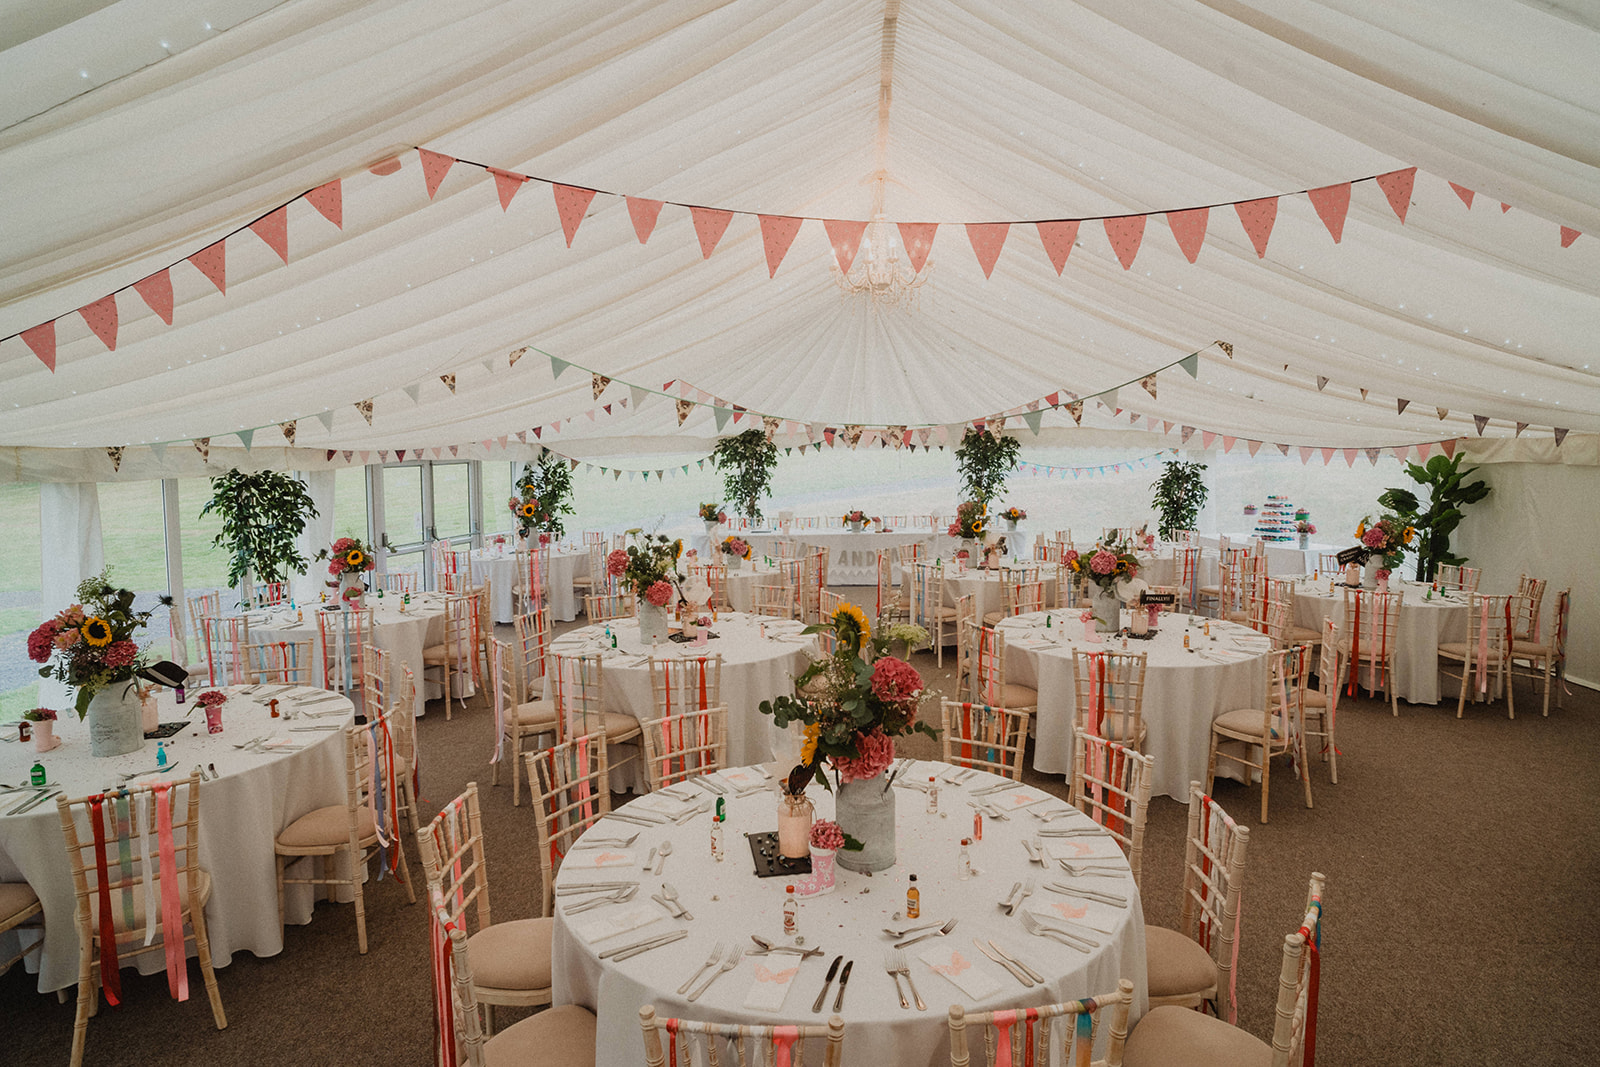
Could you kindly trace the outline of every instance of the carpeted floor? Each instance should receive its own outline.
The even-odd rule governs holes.
[[[1600,936],[1590,924],[1585,894],[1600,878],[1596,812],[1600,809],[1600,694],[1578,688],[1545,720],[1525,685],[1519,691],[1519,718],[1478,707],[1458,722],[1453,706],[1402,706],[1398,719],[1378,700],[1346,701],[1339,713],[1340,783],[1329,785],[1326,764],[1314,763],[1314,809],[1307,810],[1291,774],[1274,775],[1269,825],[1258,823],[1259,790],[1220,781],[1215,799],[1251,829],[1238,977],[1239,1024],[1258,1036],[1269,1038],[1283,936],[1300,920],[1309,872],[1328,875],[1318,1054],[1319,1064],[1586,1064],[1594,1062],[1595,988],[1600,985]],[[425,912],[389,880],[367,887],[370,953],[357,954],[352,907],[320,904],[311,925],[289,929],[282,955],[261,959],[242,953],[217,972],[230,1026],[217,1032],[200,987],[186,1004],[169,1000],[164,977],[124,972],[125,1004],[91,1020],[85,1064],[429,1065],[432,1027]],[[493,718],[480,700],[447,723],[437,703],[418,724],[427,812],[475,779],[483,792],[494,914],[499,920],[535,914],[539,898],[532,810],[512,807],[509,786],[488,787]],[[75,1007],[35,993],[32,978],[16,967],[0,978],[0,1065],[66,1062]],[[1143,893],[1148,922],[1176,923],[1186,808],[1165,798],[1153,801],[1148,822]],[[915,666],[941,691],[954,688],[950,656],[940,673],[931,654],[919,654]],[[937,759],[937,745],[919,738],[901,747],[904,754]],[[1065,797],[1065,782],[1029,773],[1028,781]]]

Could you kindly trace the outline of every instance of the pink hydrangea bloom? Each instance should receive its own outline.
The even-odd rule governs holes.
[[[1374,526],[1367,531],[1362,539],[1363,544],[1369,547],[1376,548],[1381,548],[1385,546],[1387,539],[1383,531],[1378,527]]]
[[[1089,564],[1090,569],[1096,574],[1107,575],[1112,573],[1116,570],[1117,557],[1109,551],[1099,550],[1091,558]]]
[[[842,782],[871,779],[885,771],[895,758],[895,747],[893,739],[884,734],[881,728],[875,728],[870,732],[858,734],[856,738],[856,746],[860,754],[858,758],[838,759],[834,760]]]
[[[958,523],[953,523],[949,525],[947,532],[949,537],[960,537],[960,527]]]
[[[810,843],[813,848],[832,850],[841,849],[844,845],[844,835],[837,822],[830,820],[818,820],[813,824],[810,835]]]
[[[897,703],[914,699],[925,687],[919,674],[911,665],[896,657],[886,656],[876,661],[871,677],[870,686],[872,693],[884,702]]]
[[[1381,568],[1376,571],[1376,580],[1383,581],[1388,580],[1391,575],[1391,570],[1387,568]]]
[[[672,584],[664,580],[658,580],[649,586],[645,591],[645,599],[650,603],[659,607],[665,606],[669,601],[673,592]]]
[[[51,620],[36,628],[29,636],[27,640],[28,655],[33,662],[40,663],[46,662],[50,656],[59,627],[55,621]]]
[[[124,639],[114,642],[107,646],[101,657],[105,666],[114,668],[132,665],[138,653],[137,645],[131,640]]]
[[[1062,558],[1064,562],[1070,563],[1079,559],[1081,555],[1074,549],[1067,549],[1063,554]]]
[[[607,571],[610,576],[617,577],[625,573],[628,563],[628,554],[622,550],[613,550],[607,558]]]

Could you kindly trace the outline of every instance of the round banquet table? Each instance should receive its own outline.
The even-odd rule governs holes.
[[[739,570],[727,570],[726,575],[726,587],[729,603],[735,612],[753,613],[755,609],[756,586],[782,584],[783,574],[780,568],[758,557],[744,561]]]
[[[762,762],[787,749],[791,733],[773,727],[771,718],[758,712],[760,701],[794,693],[794,676],[802,672],[820,650],[815,636],[800,633],[803,623],[734,612],[720,614],[710,630],[717,635],[703,646],[667,641],[653,649],[641,643],[637,619],[614,619],[610,624],[618,645],[612,649],[601,624],[569,631],[551,644],[546,681],[548,687],[558,653],[575,654],[595,650],[603,653],[602,696],[605,711],[626,713],[642,721],[658,718],[647,659],[651,655],[692,660],[701,655],[722,654],[721,701],[727,706],[728,760],[734,764]],[[643,760],[630,760],[619,769],[632,777],[625,780],[613,775],[613,790],[645,792]],[[610,759],[614,767],[629,753],[623,752]],[[768,636],[761,637],[763,623]]]
[[[441,696],[443,689],[439,683],[425,680],[423,656],[426,647],[443,643],[445,639],[443,595],[436,593],[413,594],[411,604],[405,607],[400,596],[379,597],[370,592],[365,599],[372,612],[372,640],[378,648],[390,653],[393,676],[386,682],[394,684],[402,666],[410,668],[417,682],[414,712],[417,717],[424,715],[426,699]],[[284,641],[311,641],[314,664],[319,672],[323,669],[323,660],[315,614],[320,608],[300,608],[299,616],[282,607],[249,613],[252,642]],[[473,689],[470,676],[457,675],[453,684],[466,689],[466,695],[472,695]]]
[[[752,545],[752,553],[758,555],[772,555],[771,546],[775,540],[790,540],[815,549],[825,548],[829,550],[828,581],[829,585],[876,585],[877,553],[882,550],[918,543],[931,544],[932,531],[911,529],[907,530],[879,531],[868,527],[859,532],[847,529],[799,529],[786,532],[749,532],[741,535]]]
[[[1201,620],[1188,627],[1191,616],[1175,613],[1161,615],[1152,640],[1129,640],[1127,651],[1148,653],[1142,712],[1148,731],[1144,752],[1154,757],[1152,794],[1186,801],[1190,781],[1205,781],[1212,721],[1229,710],[1259,706],[1267,688],[1269,640],[1244,625],[1211,620],[1211,638],[1204,636]],[[1075,708],[1075,650],[1124,652],[1121,638],[1106,633],[1099,644],[1085,642],[1083,624],[1069,614],[1064,624],[1061,613],[1052,614],[1053,628],[1044,628],[1044,612],[1003,619],[999,626],[1006,634],[1006,681],[1038,689],[1034,769],[1051,774],[1071,775]],[[1182,648],[1185,631],[1190,634],[1191,650]],[[1218,771],[1227,774],[1231,762]]]
[[[972,596],[975,618],[981,621],[987,613],[1004,611],[1005,597],[1001,573],[993,570],[969,569],[963,570],[956,566],[945,570],[945,605],[953,607],[961,596]],[[1056,602],[1057,586],[1056,567],[1051,565],[1041,565],[1040,577],[1044,584],[1044,603],[1048,605]],[[903,603],[909,605],[913,600],[912,574],[909,570],[903,577],[901,585]]]
[[[781,913],[788,877],[755,878],[745,834],[776,829],[776,792],[729,793],[724,862],[714,862],[709,849],[709,811],[682,825],[647,826],[602,819],[590,833],[611,837],[639,832],[617,867],[578,869],[570,859],[558,874],[553,949],[554,1004],[583,1004],[598,1016],[597,1063],[620,1064],[644,1062],[637,1010],[648,1002],[662,1016],[756,1025],[826,1020],[838,990],[837,980],[820,1015],[809,1012],[834,956],[855,961],[843,1004],[845,1065],[922,1067],[948,1062],[948,1005],[961,1002],[969,1012],[1064,1001],[1114,990],[1122,977],[1135,985],[1134,1020],[1146,1009],[1145,936],[1139,894],[1118,844],[1108,834],[1044,839],[1050,852],[1115,866],[1111,877],[1073,877],[1053,862],[1048,869],[1030,863],[1020,840],[1046,825],[1024,813],[1027,808],[1063,810],[1065,802],[1023,785],[991,797],[1012,813],[1004,820],[986,818],[984,839],[970,849],[977,877],[963,881],[958,872],[959,839],[972,833],[971,791],[1004,781],[979,771],[960,786],[945,780],[961,773],[948,764],[912,762],[897,778],[897,864],[870,877],[839,868],[834,892],[799,900],[798,935],[825,954],[802,961],[794,954],[748,955],[692,1003],[676,991],[720,944],[758,951],[751,934],[785,945]],[[932,938],[903,949],[926,1010],[902,1009],[883,957],[896,940],[883,928],[959,918],[950,936]],[[589,897],[561,894],[565,886],[615,879],[640,881],[634,900],[567,917],[563,910]],[[1092,953],[1026,932],[1022,910],[1100,928]],[[1046,978],[1045,986],[1027,989],[974,946],[973,937],[991,940]],[[622,962],[599,958],[599,953],[677,929],[688,930],[688,937]],[[1052,881],[1124,896],[1126,907],[1057,894],[1044,888]],[[652,898],[665,883],[675,887],[692,920],[673,918]],[[897,921],[911,873],[919,876],[921,919]],[[662,876],[641,873],[650,849],[669,839],[675,843]],[[1018,881],[1038,886],[1009,917],[997,904]],[[932,969],[925,953],[954,965],[968,986],[966,991]],[[939,814],[927,813],[926,794],[918,788],[933,774],[940,775]],[[811,788],[817,818],[832,818],[833,794]],[[1089,817],[1076,812],[1048,823],[1051,828],[1095,827]],[[670,791],[697,805],[708,799],[697,787],[684,783]],[[723,772],[728,779],[760,780],[768,772],[760,767]],[[763,992],[780,1006],[747,1006],[747,999]]]
[[[1438,645],[1468,640],[1468,595],[1464,593],[1438,594],[1425,601],[1431,585],[1414,582],[1391,583],[1391,591],[1403,591],[1393,667],[1395,694],[1400,699],[1417,704],[1437,705],[1441,698],[1438,664]],[[1296,585],[1295,624],[1322,632],[1324,621],[1331,618],[1337,626],[1344,626],[1344,586],[1306,579]],[[1367,672],[1361,671],[1361,681],[1364,686]]]
[[[309,687],[226,687],[222,733],[208,734],[203,710],[192,702],[177,706],[170,691],[157,691],[161,722],[188,720],[190,725],[166,741],[170,769],[161,774],[142,774],[130,782],[135,785],[187,777],[197,764],[214,765],[220,776],[201,785],[199,860],[212,877],[213,889],[205,910],[214,965],[225,966],[236,951],[272,956],[284,948],[276,894],[275,837],[295,819],[314,809],[344,802],[344,757],[338,729],[299,729],[341,726],[351,720],[354,708],[347,698]],[[74,985],[78,976],[78,935],[74,920],[75,894],[57,807],[52,798],[18,815],[5,815],[21,793],[0,795],[0,881],[26,880],[43,902],[45,941],[42,957],[30,955],[27,966],[38,969],[38,990],[43,993]],[[35,758],[45,765],[49,784],[74,799],[120,785],[121,775],[156,769],[156,741],[146,741],[141,751],[107,759],[89,756],[88,725],[69,710],[58,719],[56,733],[63,743],[49,754],[37,755],[31,743],[0,746],[0,781],[25,783]],[[285,886],[285,920],[299,925],[310,922],[316,886]],[[138,956],[139,970],[154,974],[165,967],[162,953]],[[264,701],[273,696],[295,718],[273,720]],[[241,751],[233,746],[257,738],[266,738],[265,751]],[[0,936],[0,954],[10,956],[17,934]]]
[[[514,547],[509,545],[493,546],[474,551],[471,558],[475,582],[481,574],[491,580],[491,611],[495,622],[509,624],[515,620],[515,608],[513,595],[517,582],[517,560]],[[550,564],[548,605],[552,621],[572,621],[576,619],[583,605],[574,588],[574,579],[589,573],[589,553],[581,548],[551,549]]]

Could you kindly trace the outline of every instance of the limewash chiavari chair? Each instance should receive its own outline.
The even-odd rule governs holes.
[[[906,607],[901,603],[900,590],[893,581],[894,564],[891,550],[886,549],[876,552],[876,620],[894,621],[905,617]]]
[[[367,661],[372,647],[372,608],[364,608],[359,610],[317,611],[318,641],[323,673],[319,681],[322,688],[344,693],[354,700],[368,672]]]
[[[497,736],[496,746],[491,761],[491,786],[499,786],[501,763],[507,759],[505,750],[509,741],[514,806],[520,806],[523,745],[524,739],[557,734],[557,717],[553,701],[530,697],[524,657],[517,644],[496,640],[492,675]]]
[[[537,611],[516,615],[512,621],[516,637],[514,647],[518,650],[521,676],[520,702],[542,698],[545,690],[544,681],[547,665],[546,658],[551,638],[551,626],[548,606]]]
[[[585,831],[611,811],[609,744],[604,734],[578,735],[554,746],[523,755],[533,795],[542,890],[541,915],[552,915],[553,885],[562,860]]]
[[[956,603],[957,692],[970,695],[975,678],[976,644],[975,636],[977,624],[973,595],[958,597]]]
[[[829,555],[827,548],[807,553],[802,559],[802,576],[798,594],[799,600],[799,618],[810,626],[822,621],[820,601],[820,594],[826,590]]]
[[[985,613],[984,623],[991,626],[1006,618],[1024,614],[1042,612],[1045,608],[1045,583],[1034,573],[1031,578],[1025,574],[1003,573],[1001,579],[1002,611]]]
[[[1183,601],[1192,612],[1195,607],[1203,549],[1196,545],[1175,547],[1173,551],[1173,583],[1181,588]]]
[[[1141,885],[1145,825],[1153,775],[1154,759],[1119,744],[1075,730],[1072,779],[1069,802],[1102,826],[1118,843],[1126,855],[1136,887]]]
[[[708,606],[714,611],[721,612],[731,610],[727,592],[727,580],[728,570],[725,564],[714,562],[703,562],[689,565],[687,574],[691,577],[700,576],[711,590]]]
[[[1393,715],[1399,716],[1393,674],[1393,668],[1403,596],[1401,592],[1382,593],[1346,588],[1344,592],[1344,614],[1339,629],[1339,676],[1348,682],[1347,695],[1353,695],[1357,684],[1363,685],[1370,693],[1382,689],[1390,699]]]
[[[1271,1045],[1218,1018],[1178,1006],[1155,1007],[1143,1016],[1124,1048],[1123,1067],[1159,1067],[1188,1064],[1256,1064],[1286,1067],[1314,1061],[1325,875],[1315,872],[1311,877],[1305,913],[1299,928],[1285,936]]]
[[[248,685],[249,671],[246,650],[250,642],[248,617],[241,616],[207,616],[202,618],[203,628],[202,650],[209,674],[209,684],[213,686]]]
[[[1179,925],[1176,930],[1149,924],[1145,925],[1148,985],[1151,1008],[1168,1005],[1197,1008],[1210,1001],[1215,1017],[1233,1021],[1238,1009],[1233,1000],[1241,899],[1250,829],[1238,825],[1201,788],[1199,782],[1191,782]]]
[[[802,1067],[805,1061],[805,1042],[809,1040],[824,1042],[822,1067],[839,1067],[846,1027],[839,1014],[832,1015],[826,1024],[790,1025],[758,1025],[722,1023],[659,1017],[655,1007],[647,1004],[639,1008],[639,1019],[643,1034],[646,1067],[678,1067],[675,1054],[669,1061],[668,1048],[675,1050],[680,1034],[687,1048],[684,1063],[697,1062],[691,1049],[695,1043],[707,1047],[710,1064],[717,1064],[717,1046],[733,1044],[738,1067],[750,1062],[761,1064],[781,1063]],[[663,1047],[663,1034],[673,1035]]]
[[[475,682],[481,685],[489,670],[492,653],[491,644],[495,630],[493,611],[493,589],[491,580],[486,572],[480,586],[471,591],[476,600],[472,637],[474,646],[473,671]]]
[[[1262,699],[1253,706],[1231,710],[1212,720],[1208,758],[1207,795],[1213,790],[1218,759],[1230,761],[1244,767],[1248,782],[1252,771],[1261,772],[1261,823],[1267,823],[1271,764],[1273,757],[1287,755],[1303,784],[1307,809],[1313,805],[1302,715],[1311,651],[1309,646],[1297,645],[1269,652],[1270,670],[1266,691],[1261,694]],[[1259,763],[1249,756],[1259,750]],[[1228,742],[1241,742],[1241,747]]]
[[[913,564],[910,621],[926,630],[935,649],[938,665],[942,670],[942,656],[947,637],[957,637],[957,616],[955,607],[946,605],[945,574],[938,561],[919,561]]]
[[[1266,616],[1266,631],[1274,646],[1281,648],[1296,644],[1319,645],[1322,636],[1321,631],[1295,625],[1293,621],[1295,614],[1296,583],[1288,579],[1270,579],[1265,579],[1267,589]]]
[[[615,619],[634,618],[636,609],[636,597],[631,593],[618,592],[590,595],[583,597],[585,614],[589,623],[608,622]]]
[[[74,1067],[82,1065],[89,1018],[97,1014],[101,988],[113,1006],[122,1000],[121,969],[132,958],[164,951],[170,994],[179,1001],[189,997],[185,943],[192,938],[216,1028],[225,1029],[227,1020],[215,977],[204,910],[212,889],[211,875],[199,865],[200,775],[197,769],[186,778],[77,798],[58,797],[56,801],[75,897],[74,917],[79,945],[77,1004],[70,1063]],[[171,861],[152,854],[158,841],[170,842]]]
[[[439,670],[447,721],[452,717],[452,701],[458,698],[465,712],[468,686],[451,684],[475,674],[476,644],[476,626],[478,599],[476,595],[464,593],[444,596],[444,638],[441,644],[425,647],[423,654],[423,671]]]
[[[407,824],[408,832],[415,833],[420,826],[418,796],[420,771],[415,713],[416,679],[410,668],[401,663],[399,681],[394,690],[394,697],[385,707],[394,748],[394,765],[398,793],[399,817]]]
[[[774,559],[790,560],[797,559],[800,553],[800,546],[796,540],[785,538],[777,538],[770,543],[771,555]]]
[[[1506,699],[1509,718],[1514,718],[1514,692],[1508,682],[1517,596],[1469,594],[1467,639],[1463,642],[1440,643],[1437,647],[1440,674],[1459,683],[1457,718],[1462,718],[1470,692],[1472,702],[1492,702],[1503,692]]]
[[[950,1005],[947,1021],[950,1034],[951,1067],[968,1067],[972,1062],[967,1027],[976,1027],[983,1036],[989,1064],[1005,1062],[1049,1064],[1052,1046],[1060,1048],[1060,1064],[1082,1064],[1091,1067],[1124,1067],[1123,1056],[1128,1034],[1128,1018],[1135,991],[1132,981],[1121,979],[1117,991],[1083,999],[1022,1009],[968,1013],[960,1003]],[[1101,1015],[1110,1009],[1105,1060],[1092,1060],[1098,1037]],[[1014,1060],[996,1060],[996,1046],[1017,1049]],[[1052,1040],[1053,1020],[1062,1018],[1064,1034],[1058,1043]]]
[[[278,582],[258,583],[254,584],[254,605],[258,607],[281,605],[288,597],[288,582]]]
[[[407,570],[388,572],[378,576],[378,585],[386,594],[405,595],[417,593],[417,572]]]
[[[727,764],[727,708],[721,704],[710,707],[680,711],[641,723],[648,782],[652,791],[668,787],[692,777],[704,776],[725,768]]]
[[[1199,610],[1204,611],[1209,607],[1213,609],[1216,618],[1226,618],[1229,612],[1235,610],[1238,602],[1238,578],[1240,570],[1250,556],[1249,548],[1229,547],[1225,541],[1219,552],[1219,579],[1216,585],[1200,584],[1197,590],[1196,603]]]
[[[1199,537],[1198,531],[1190,529],[1174,529],[1171,534],[1170,543],[1181,546],[1190,546],[1198,544]]]
[[[552,917],[541,917],[495,922],[492,915],[479,797],[476,783],[469,782],[462,794],[444,805],[433,821],[416,833],[429,899],[442,906],[449,921],[465,933],[472,925],[470,916],[475,913],[477,930],[464,938],[466,954],[472,968],[472,989],[479,1002],[485,1005],[485,1033],[493,1034],[494,1005],[534,1007],[552,1003]]]
[[[1308,753],[1311,748],[1311,739],[1318,739],[1322,760],[1330,764],[1330,782],[1337,785],[1337,748],[1335,742],[1335,722],[1340,688],[1338,673],[1337,628],[1332,619],[1325,619],[1317,674],[1318,684],[1315,689],[1307,688],[1302,698],[1302,728],[1307,740]]]
[[[582,532],[582,543],[586,546],[607,544],[607,537],[604,531],[587,530]]]
[[[1457,565],[1439,564],[1436,569],[1435,578],[1442,591],[1478,592],[1481,569]]]
[[[795,604],[794,585],[786,582],[780,583],[759,583],[754,586],[754,603],[755,615],[788,619],[794,618]]]
[[[513,589],[513,602],[515,609],[522,613],[533,612],[548,602],[551,578],[550,543],[534,543],[530,548],[525,539],[519,539],[516,551],[516,583]]]
[[[1548,718],[1551,688],[1556,687],[1556,700],[1558,709],[1562,707],[1562,692],[1565,688],[1565,668],[1571,596],[1570,588],[1558,593],[1548,641],[1542,642],[1514,638],[1510,654],[1508,686],[1519,676],[1527,678],[1534,682],[1536,693],[1541,682],[1543,686],[1543,715]]]
[[[344,745],[346,802],[318,808],[293,820],[275,839],[279,922],[284,922],[284,885],[349,886],[353,895],[359,952],[364,955],[368,950],[364,886],[367,881],[367,864],[375,855],[379,861],[379,880],[383,880],[385,868],[403,885],[412,904],[416,899],[399,833],[399,797],[394,760],[395,751],[387,715],[368,709],[366,725],[346,725],[341,732]],[[310,856],[325,860],[322,877],[288,877],[288,867]]]
[[[648,667],[656,717],[671,716],[687,711],[701,710],[722,704],[721,689],[723,658],[720,653],[690,657],[650,656]]]
[[[973,626],[972,631],[974,643],[973,679],[973,697],[977,702],[1030,714],[1036,710],[1038,702],[1037,689],[1006,681],[1006,644],[1004,631],[991,627]]]
[[[1337,553],[1319,553],[1318,557],[1317,572],[1322,577],[1336,577],[1345,570],[1338,562]]]
[[[614,592],[606,564],[608,553],[606,546],[603,542],[586,544],[588,560],[588,574],[574,576],[572,582],[575,594],[586,595]]]
[[[600,653],[592,652],[576,655],[557,653],[553,656],[553,671],[550,679],[558,724],[558,741],[586,735],[604,734],[610,747],[625,743],[639,744],[641,729],[639,720],[631,714],[605,710],[603,702],[603,665]],[[629,755],[615,762],[618,767],[635,757]]]
[[[244,646],[247,674],[252,684],[290,685],[312,687],[317,685],[313,662],[311,638],[296,641],[280,640],[265,642],[253,642]]]
[[[941,703],[943,761],[954,765],[991,772],[1016,781],[1021,780],[1030,717],[1028,712],[967,702],[956,702],[945,699]]]
[[[1089,651],[1081,648],[1074,651],[1075,731],[1116,742],[1141,752],[1148,732],[1142,712],[1148,654],[1111,651]]]
[[[1519,579],[1517,594],[1524,602],[1519,605],[1519,612],[1514,620],[1514,639],[1526,641],[1538,641],[1543,597],[1548,584],[1547,580],[1533,578],[1523,573]]]

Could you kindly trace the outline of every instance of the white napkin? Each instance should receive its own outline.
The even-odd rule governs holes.
[[[722,771],[717,774],[717,778],[741,790],[764,785],[768,780],[755,771],[747,768],[736,768]]]
[[[707,795],[701,791],[698,798],[686,798],[672,794],[656,791],[629,801],[627,806],[631,809],[637,808],[670,818],[681,815],[685,809]]]
[[[1201,647],[1200,651],[1215,659],[1227,661],[1236,661],[1256,658],[1254,654],[1236,649],[1223,648],[1208,644]]]
[[[586,942],[593,943],[631,932],[650,925],[668,917],[663,909],[652,902],[642,901],[603,907],[575,916],[562,916],[569,928]]]
[[[1011,789],[999,793],[989,794],[982,798],[987,804],[1003,811],[1014,811],[1050,798],[1046,795],[1026,789]]]
[[[636,851],[629,849],[597,849],[572,850],[563,861],[563,868],[582,869],[594,869],[616,867],[630,867],[636,864]]]
[[[1030,903],[1025,909],[1045,925],[1063,928],[1069,932],[1091,937],[1104,943],[1109,931],[1114,932],[1127,915],[1126,910],[1094,901],[1047,892],[1036,898],[1037,903]]]
[[[771,963],[758,959],[754,959],[754,979],[743,1004],[748,1009],[771,1012],[780,1011],[797,974],[801,968],[801,961],[794,955],[769,956]]]
[[[303,743],[295,739],[291,739],[286,737],[272,737],[259,742],[255,747],[262,749],[271,749],[285,747],[298,747]]]
[[[1045,839],[1045,848],[1052,859],[1078,862],[1122,858],[1123,852],[1115,839],[1105,834],[1088,836]]]
[[[975,1000],[981,1000],[992,995],[1001,988],[997,980],[977,969],[975,961],[979,956],[975,949],[964,949],[947,945],[942,945],[924,950],[918,958],[935,973],[947,979],[969,997]]]

